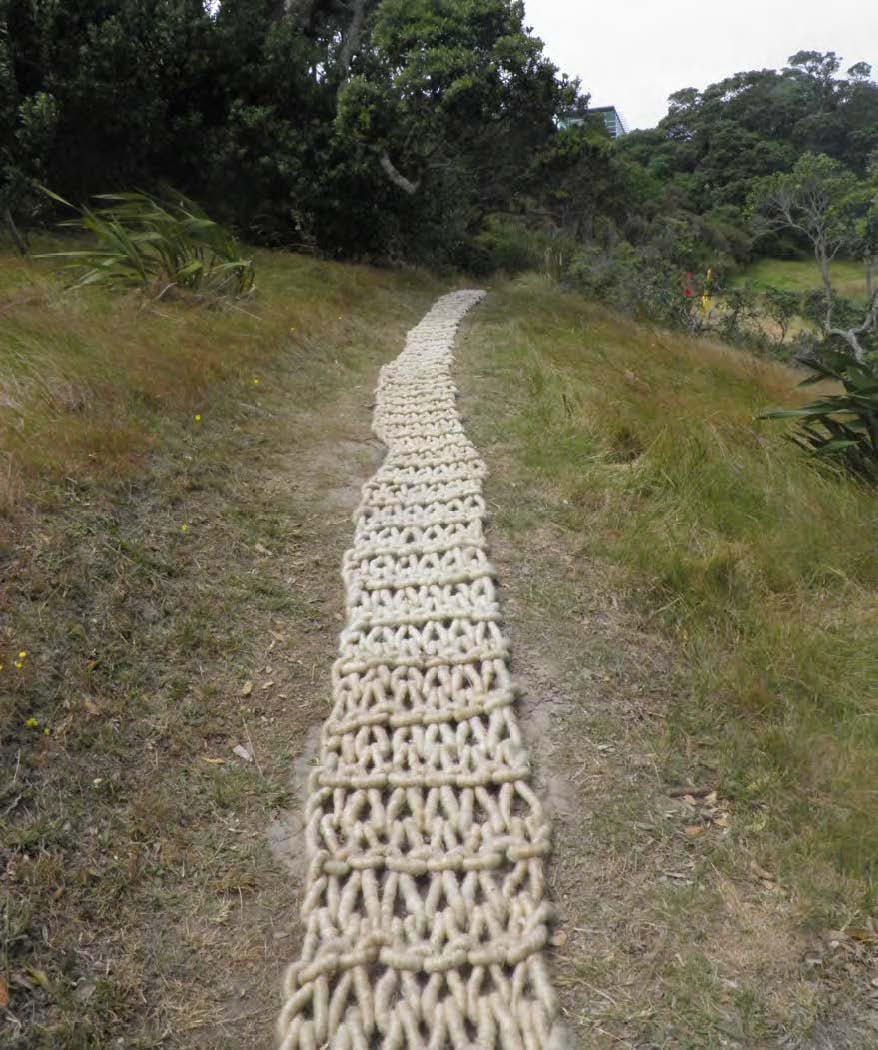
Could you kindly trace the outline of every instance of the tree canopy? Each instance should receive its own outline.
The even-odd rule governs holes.
[[[754,189],[764,179],[793,171],[804,155],[824,156],[861,181],[878,146],[878,88],[863,61],[846,69],[835,52],[799,51],[782,70],[743,71],[703,89],[687,87],[670,96],[668,113],[656,128],[613,140],[592,122],[566,127],[560,115],[585,112],[589,99],[547,59],[541,41],[528,29],[520,0],[0,0],[0,212],[25,226],[49,217],[53,204],[40,185],[78,203],[97,193],[176,186],[250,240],[342,255],[471,265],[481,236],[499,216],[584,245],[610,248],[620,239],[676,267],[745,258],[754,248],[745,210]],[[756,251],[800,250],[804,244],[791,230],[756,242]]]
[[[552,141],[557,113],[576,99],[576,90],[544,55],[542,44],[524,25],[524,5],[516,0],[380,0],[227,0],[212,6],[197,0],[63,0],[50,4],[0,0],[0,202],[25,219],[38,213],[41,199],[33,185],[45,182],[63,196],[80,200],[97,191],[169,182],[204,200],[253,238],[280,244],[313,243],[329,251],[406,255],[421,241],[451,256],[488,211],[507,204],[526,189],[536,155]]]
[[[864,62],[854,64],[840,77],[841,59],[833,52],[800,51],[790,57],[788,66],[781,70],[761,70],[738,73],[702,90],[687,87],[670,96],[668,113],[655,130],[630,134],[620,146],[627,157],[646,168],[664,186],[673,186],[693,211],[703,214],[727,208],[738,217],[757,178],[791,169],[804,153],[825,154],[861,177],[868,169],[870,153],[878,149],[878,85],[871,80],[871,68]]]

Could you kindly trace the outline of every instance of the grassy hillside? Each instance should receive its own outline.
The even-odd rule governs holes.
[[[784,439],[782,425],[755,420],[766,408],[795,401],[796,373],[709,342],[689,341],[629,324],[530,281],[495,295],[485,310],[482,339],[486,358],[506,376],[505,391],[520,387],[514,410],[497,419],[489,438],[513,442],[525,470],[557,492],[559,524],[580,534],[588,552],[631,569],[639,593],[690,657],[696,706],[681,708],[677,730],[722,736],[722,750],[738,801],[759,807],[768,803],[774,819],[801,835],[794,849],[842,860],[848,869],[865,877],[878,850],[878,814],[870,787],[878,778],[878,619],[875,615],[878,567],[875,494],[838,477],[820,473]]]
[[[563,780],[581,784],[597,761],[597,785],[571,807],[600,821],[601,835],[589,834],[575,818],[562,820],[559,838],[574,873],[594,851],[606,876],[594,892],[610,898],[611,935],[602,958],[599,909],[586,887],[563,885],[572,927],[588,934],[567,956],[571,1014],[589,996],[603,1020],[583,1020],[583,1046],[603,1046],[650,1037],[661,1047],[716,1047],[732,1035],[745,1046],[804,1045],[827,1022],[837,1046],[858,1047],[871,1031],[842,1016],[800,961],[808,952],[824,975],[848,965],[847,1001],[865,1012],[878,951],[874,925],[878,839],[878,558],[875,493],[814,469],[783,437],[783,426],[755,419],[766,407],[794,403],[799,376],[787,368],[725,347],[638,326],[529,277],[494,292],[471,330],[467,360],[480,396],[472,405],[472,435],[501,481],[492,501],[513,555],[505,570],[525,559],[522,605],[532,608],[538,662],[554,647],[553,671],[533,684],[538,697],[567,692],[555,733]],[[859,943],[834,933],[852,952],[828,960],[822,935],[850,928]],[[622,629],[606,629],[621,604],[635,619]],[[608,751],[630,751],[613,769],[602,769]],[[665,657],[655,658],[657,630]],[[588,713],[577,723],[577,703]]]
[[[0,366],[3,370],[0,643],[5,938],[0,974],[10,998],[3,1038],[16,1047],[98,1047],[123,1037],[127,1047],[270,1047],[281,967],[296,953],[301,782],[328,704],[329,671],[342,609],[338,570],[358,489],[382,454],[367,429],[377,366],[400,351],[405,332],[447,286],[424,274],[381,271],[265,252],[257,255],[259,296],[235,310],[213,310],[184,299],[151,306],[94,292],[66,296],[47,272],[5,256],[0,267]],[[665,1047],[714,1047],[729,1026],[750,1048],[817,1031],[837,998],[855,1006],[868,997],[873,968],[878,759],[878,576],[874,494],[815,470],[758,411],[797,400],[792,371],[718,346],[635,326],[531,277],[499,285],[468,322],[459,366],[470,432],[492,467],[493,542],[508,552],[509,618],[546,643],[534,661],[557,655],[558,674],[533,679],[541,701],[565,684],[571,702],[561,783],[586,788],[585,803],[560,820],[553,894],[571,919],[555,961],[569,1014],[586,1047],[652,1037]],[[801,930],[837,932],[818,968],[800,966]],[[585,874],[590,865],[619,875],[600,891],[617,911],[599,915]],[[615,703],[634,679],[651,708]],[[594,818],[594,838],[582,839],[586,809]],[[626,922],[637,912],[644,923],[628,937]]]
[[[0,261],[0,368],[3,374],[0,635],[0,806],[6,878],[0,977],[11,1001],[0,1019],[4,1047],[104,1048],[123,1036],[127,1047],[271,1047],[281,967],[291,956],[297,898],[285,859],[289,833],[270,820],[286,805],[299,807],[293,760],[314,750],[305,733],[323,719],[341,599],[337,568],[350,531],[348,509],[331,501],[375,456],[367,440],[371,390],[379,363],[391,357],[440,289],[431,278],[318,262],[293,255],[258,253],[259,295],[235,310],[213,310],[185,300],[144,307],[137,298],[109,299],[99,292],[65,296],[43,266],[29,267],[7,255]]]

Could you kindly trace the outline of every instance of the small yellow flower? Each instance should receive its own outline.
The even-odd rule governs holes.
[[[296,330],[297,329],[293,326],[294,327],[290,327],[290,332],[295,332]]]
[[[258,377],[254,377],[253,380],[253,385],[259,385],[260,381]]]
[[[187,523],[183,523],[181,526],[181,530],[184,534],[185,533],[187,532],[189,527]]]
[[[50,730],[47,726],[43,731],[44,736],[49,736],[50,734]]]
[[[35,717],[31,717],[25,723],[27,727],[32,728],[39,728],[39,721]]]
[[[19,661],[16,661],[14,666],[19,670],[23,668],[23,662]]]
[[[202,417],[201,414],[196,414],[194,418],[194,419],[196,423],[200,423],[202,421]]]
[[[22,660],[26,659],[28,655],[27,651],[23,650],[19,652],[19,659]]]

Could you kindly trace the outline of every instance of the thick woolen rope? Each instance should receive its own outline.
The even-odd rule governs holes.
[[[343,559],[348,615],[333,676],[334,708],[324,729],[318,765],[311,776],[307,809],[308,876],[303,911],[306,932],[300,960],[288,969],[279,1032],[283,1050],[538,1050],[564,1045],[541,950],[547,939],[548,904],[543,900],[543,858],[548,848],[548,830],[539,802],[528,785],[528,760],[512,707],[514,697],[491,568],[485,552],[481,479],[486,471],[457,418],[451,372],[453,336],[465,312],[483,297],[482,291],[458,291],[442,298],[409,334],[404,352],[380,372],[373,429],[389,449],[386,460],[364,489],[357,515],[354,546]]]

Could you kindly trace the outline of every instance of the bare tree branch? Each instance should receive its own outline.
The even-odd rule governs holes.
[[[380,163],[381,167],[392,183],[409,195],[414,196],[417,192],[420,185],[420,180],[413,182],[400,173],[391,160],[386,150],[380,155]]]
[[[362,40],[365,28],[366,18],[366,6],[367,0],[353,0],[351,18],[338,59],[339,69],[344,80],[349,78],[353,60]]]

